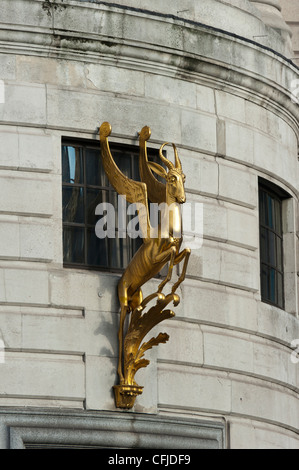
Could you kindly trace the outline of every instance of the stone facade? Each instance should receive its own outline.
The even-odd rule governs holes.
[[[159,0],[151,2],[124,0],[101,2],[66,0],[2,0],[0,31],[0,66],[5,101],[0,106],[0,335],[5,347],[4,361],[0,365],[0,412],[2,448],[11,446],[5,436],[10,426],[31,428],[29,444],[38,440],[30,426],[49,427],[60,414],[62,429],[70,415],[78,427],[94,416],[105,424],[108,417],[118,417],[126,432],[125,418],[140,420],[141,430],[146,419],[176,423],[183,437],[190,421],[203,429],[201,436],[194,435],[194,447],[201,447],[206,423],[213,431],[218,447],[245,448],[299,448],[299,365],[291,361],[292,341],[299,338],[298,299],[298,128],[299,107],[291,98],[292,85],[298,78],[298,70],[291,60],[290,33],[280,14],[277,1],[251,2],[247,0],[190,0],[167,2]],[[128,416],[115,409],[112,387],[116,382],[118,306],[116,295],[118,275],[62,267],[61,138],[66,137],[98,140],[98,127],[104,121],[112,122],[112,142],[138,145],[137,133],[145,124],[152,128],[151,146],[157,149],[165,141],[176,142],[186,176],[187,198],[204,204],[203,247],[192,252],[186,281],[180,290],[181,303],[176,309],[176,318],[165,323],[162,328],[170,334],[170,342],[148,353],[152,365],[138,373],[138,382],[146,387]],[[260,301],[258,177],[269,180],[288,192],[291,197],[284,202],[284,229],[285,311]],[[265,19],[266,11],[278,17],[276,25]],[[129,447],[137,444],[133,439],[121,442]],[[17,431],[18,446],[23,442]]]
[[[297,11],[298,7],[296,0],[281,0],[282,12],[283,17],[291,30],[292,36],[292,59],[297,66],[299,65],[299,23]]]

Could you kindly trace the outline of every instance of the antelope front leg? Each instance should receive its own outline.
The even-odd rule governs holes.
[[[162,256],[162,260],[166,262],[165,263],[169,261],[169,267],[167,275],[163,282],[162,281],[158,288],[158,293],[161,293],[166,283],[170,281],[174,264],[176,249],[173,245],[170,249],[163,253],[158,256],[156,261],[158,261]]]
[[[191,249],[190,248],[186,248],[175,258],[174,263],[175,265],[178,264],[184,259],[184,263],[183,268],[181,275],[178,280],[173,286],[172,289],[172,293],[176,293],[175,292],[181,283],[184,281],[186,274],[187,267],[189,259],[191,253]]]

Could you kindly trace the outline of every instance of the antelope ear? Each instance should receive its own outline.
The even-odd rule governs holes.
[[[156,163],[152,162],[148,162],[148,165],[152,171],[153,171],[163,178],[166,179],[167,177],[167,171],[160,165]]]

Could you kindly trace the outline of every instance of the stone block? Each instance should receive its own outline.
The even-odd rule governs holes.
[[[27,173],[22,173],[21,175],[14,173],[0,173],[0,212],[18,214],[37,215],[50,216],[52,212],[52,192],[51,181],[47,176],[43,177],[41,176],[37,177]]]
[[[186,319],[192,319],[201,323],[206,324],[206,323],[220,326],[227,325],[231,328],[241,329],[250,332],[257,331],[257,307],[256,302],[251,293],[244,291],[237,291],[233,288],[226,287],[212,283],[203,282],[193,279],[186,279],[181,291],[181,308],[178,308],[178,315]]]
[[[227,225],[228,210],[224,202],[215,199],[205,198],[202,200],[203,206],[203,230],[204,238],[218,241],[227,242],[228,238],[228,223]],[[214,222],[217,221],[217,223]]]
[[[87,64],[85,68],[85,72],[87,80],[87,85],[92,88],[95,88],[102,91],[129,95],[134,96],[144,96],[145,84],[144,73],[134,70],[126,69],[128,68],[115,67],[99,64]]]
[[[109,311],[117,313],[119,308],[117,293],[117,284],[120,277],[116,275],[83,271],[77,271],[70,269],[54,270],[50,273],[51,301],[54,305],[67,306],[72,307],[74,306],[96,311],[109,312]]]
[[[0,148],[0,168],[15,168],[19,166],[19,148],[18,137],[16,132],[16,128],[9,130],[5,127],[6,128],[1,127],[0,130],[1,147]]]
[[[206,114],[184,110],[181,110],[181,117],[182,139],[182,144],[187,147],[191,147],[200,151],[210,154],[216,154],[216,118]]]
[[[298,386],[298,382],[294,365],[290,359],[290,352],[289,347],[282,346],[272,341],[267,340],[264,338],[256,337],[253,342],[254,364],[254,373],[267,380],[271,380],[280,383],[285,383],[291,388],[295,388]]]
[[[85,359],[86,369],[86,409],[89,410],[95,409],[116,410],[114,400],[113,387],[117,382],[117,358],[109,358],[87,355]]]
[[[217,243],[212,241],[204,240],[203,247],[199,250],[193,250],[188,266],[188,274],[204,280],[219,283],[230,286],[239,287],[253,291],[259,290],[259,261],[252,251],[240,248],[228,246],[222,243]]]
[[[0,68],[1,72],[0,77],[1,80],[14,80],[16,77],[16,57],[13,55],[0,53]]]
[[[25,82],[40,84],[50,84],[48,83],[56,84],[58,80],[57,73],[58,63],[56,59],[45,57],[25,56],[20,55],[16,57],[16,76],[17,80]],[[63,64],[67,67],[66,63]]]
[[[97,356],[114,358],[118,356],[118,340],[119,318],[119,314],[114,312],[102,312],[87,310],[85,313],[84,325],[81,326],[82,331],[84,331],[84,335],[80,336],[81,349],[87,352],[87,354]]]
[[[222,163],[219,166],[219,196],[225,200],[252,208],[256,207],[258,201],[257,194],[257,181],[255,175],[254,175],[245,169],[241,169],[232,164],[230,165]],[[234,184],[230,183],[234,180]]]
[[[196,84],[187,81],[179,80],[178,79],[159,75],[150,74],[146,74],[145,79],[145,97],[151,100],[155,100],[167,102],[170,105],[175,105],[184,106],[190,108],[196,108]]]
[[[60,90],[53,86],[49,85],[47,88],[47,121],[50,125],[63,127],[95,130],[100,124],[100,119],[101,115],[100,110],[100,96],[94,92],[87,92],[83,93],[78,91],[68,90]]]
[[[223,118],[233,120],[238,122],[236,123],[245,123],[245,101],[244,99],[230,93],[224,92],[225,91],[215,90],[215,99],[217,114],[218,116]]]
[[[254,131],[256,130],[261,131],[267,133],[269,132],[268,117],[270,111],[249,100],[245,100],[245,121],[248,126]],[[277,123],[277,117],[275,118]]]
[[[101,123],[108,120],[112,125],[112,140],[114,135],[127,136],[132,144],[134,139],[134,144],[138,145],[138,133],[144,125],[150,125],[152,132],[152,139],[161,142],[167,142],[171,136],[171,141],[178,143],[181,141],[180,122],[180,118],[179,113],[171,113],[168,105],[160,105],[158,115],[156,105],[152,103],[134,102],[123,97],[110,97],[95,90],[90,90],[84,93],[76,91],[62,91],[49,86],[48,89],[48,123],[55,126],[59,125],[65,127],[96,132]],[[128,116],[133,116],[132,120],[128,121]]]
[[[19,164],[20,168],[32,170],[39,170],[43,172],[50,172],[53,168],[53,158],[52,137],[43,133],[25,133],[19,133]]]
[[[15,313],[11,314],[8,310],[6,306],[2,305],[0,307],[0,320],[1,324],[0,333],[0,341],[2,341],[4,345],[4,360],[5,360],[6,350],[9,349],[20,349],[22,346],[22,319],[20,313]],[[0,355],[1,359],[3,359],[3,356]]]
[[[59,308],[56,314],[51,315],[47,313],[47,309],[44,309],[44,314],[37,313],[33,315],[27,314],[23,314],[22,321],[22,347],[26,349],[45,350],[57,352],[85,353],[84,340],[89,341],[89,337],[85,328],[85,320],[83,316],[59,315]]]
[[[1,17],[1,21],[4,23],[16,25],[34,25],[37,21],[40,28],[52,28],[52,19],[48,9],[46,5],[40,2],[30,1],[24,4],[22,0],[15,0],[13,3],[9,0],[3,0],[3,14]]]
[[[5,283],[4,273],[4,269],[0,269],[0,302],[5,302],[6,300]]]
[[[24,304],[28,303],[33,304],[49,304],[48,279],[48,275],[47,271],[41,271],[30,269],[5,269],[4,276],[6,300],[7,302]]]
[[[203,247],[199,250],[193,250],[192,255],[189,260],[188,267],[188,275],[190,275],[207,281],[210,280],[219,280],[220,274],[220,250],[213,248],[209,241],[209,247],[207,241],[204,241]]]
[[[32,259],[46,262],[53,261],[54,253],[53,241],[55,240],[54,226],[46,220],[42,225],[41,220],[33,220],[21,223],[19,228],[20,242],[20,257],[26,259]]]
[[[207,326],[203,326],[204,354],[204,363],[205,367],[221,369],[224,370],[234,370],[243,371],[247,374],[253,372],[253,345],[248,335],[234,333],[228,330],[215,328]]]
[[[44,85],[39,85],[20,83],[10,83],[5,85],[5,103],[0,105],[0,120],[6,122],[21,123],[30,123],[39,125],[42,124],[46,124],[46,94]]]
[[[298,322],[296,317],[283,310],[270,305],[263,302],[257,304],[258,312],[258,332],[264,336],[269,337],[276,338],[289,344],[290,344],[293,339],[299,338],[299,327]],[[292,337],[290,337],[290,332],[292,332]]]
[[[284,387],[267,385],[262,381],[250,378],[243,378],[243,381],[232,379],[232,412],[248,416],[252,418],[256,418],[274,422],[290,426],[297,429],[299,424],[298,401],[296,393],[291,391],[287,392]]]
[[[158,346],[158,356],[159,360],[174,362],[179,362],[183,363],[196,364],[200,365],[203,364],[203,335],[200,326],[194,323],[182,322],[174,318],[166,322],[163,322],[159,327],[159,331],[165,331],[169,336],[169,340],[164,346],[163,344]],[[176,312],[175,307],[173,312]]]
[[[253,162],[254,154],[253,156],[254,142],[253,131],[249,128],[233,122],[226,121],[225,126],[226,155],[232,159],[252,164]]]
[[[295,433],[279,426],[263,422],[263,423],[253,420],[247,419],[242,421],[240,418],[233,417],[230,422],[230,441],[232,449],[267,449],[265,450],[274,449],[279,449],[283,450],[290,449],[298,449],[298,439]],[[246,439],[244,441],[244,435],[246,435]]]
[[[292,314],[297,315],[298,309],[298,292],[297,287],[298,277],[296,272],[291,273],[285,272],[284,277],[284,286],[285,306],[285,310],[290,314]]]
[[[245,249],[235,249],[229,247],[221,249],[221,262],[219,279],[222,283],[241,287],[249,290],[256,291],[259,289],[260,282],[259,275],[259,260],[257,254]]]
[[[19,258],[20,253],[19,238],[19,226],[16,220],[11,220],[7,217],[2,216],[0,219],[0,258],[4,259],[9,258]]]
[[[231,408],[231,383],[226,373],[217,372],[195,367],[190,367],[185,365],[169,364],[158,364],[158,401],[161,407],[166,406],[174,408],[176,407],[181,409],[187,406],[189,410],[194,409],[202,410],[203,409],[217,412],[222,409],[222,412],[229,412]]]
[[[249,209],[237,207],[230,205],[227,208],[227,235],[228,243],[236,244],[237,245],[246,247],[254,251],[258,248],[259,244],[259,223],[258,216],[256,212]]]
[[[197,108],[201,111],[207,112],[213,114],[215,113],[215,101],[214,92],[211,88],[204,86],[200,85],[196,85],[196,92]]]
[[[84,363],[81,356],[45,353],[41,352],[37,353],[24,351],[20,352],[13,352],[7,351],[5,357],[5,363],[1,365],[2,380],[0,386],[0,393],[8,396],[13,395],[18,395],[19,397],[30,398],[34,401],[34,398],[47,397],[52,399],[75,399],[83,401],[85,396]]]
[[[183,170],[186,176],[186,182],[185,186],[187,190],[201,194],[214,196],[218,194],[218,165],[212,157],[204,156],[195,152],[190,152],[183,148],[179,150],[179,154],[182,164]],[[189,197],[187,197],[187,202],[189,201]]]
[[[117,28],[116,37],[119,37],[119,30],[121,26],[121,35],[128,40],[141,42],[146,44],[150,49],[153,42],[153,22],[153,18],[150,19],[145,16],[139,16],[137,24],[133,15],[119,15],[119,17],[113,26]],[[163,48],[172,48],[182,50],[184,47],[184,32],[180,25],[173,22],[165,22],[161,23],[159,19],[155,29],[155,45],[163,46]]]

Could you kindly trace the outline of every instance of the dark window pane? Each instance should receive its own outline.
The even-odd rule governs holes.
[[[86,184],[94,186],[108,186],[109,182],[102,165],[100,153],[100,150],[96,149],[86,148],[86,158],[85,162],[86,166]]]
[[[124,268],[127,264],[129,260],[128,257],[128,246],[130,242],[129,239],[122,239],[117,236],[113,239],[110,239],[110,259],[111,267],[114,268]]]
[[[140,180],[139,163],[139,158],[134,158],[133,161],[133,178],[136,180]]]
[[[132,177],[131,162],[131,156],[132,155],[118,151],[113,153],[113,157],[115,161],[116,164],[121,171],[124,175],[130,178]]]
[[[264,262],[268,263],[269,259],[268,252],[268,232],[266,229],[262,228],[261,227],[260,240],[260,251],[261,261]]]
[[[268,217],[268,224],[267,224],[270,228],[274,228],[275,213],[274,208],[274,203],[273,198],[269,195],[267,195],[267,199]]]
[[[83,163],[82,148],[78,147],[68,146],[62,146],[62,181],[66,183],[70,183],[83,184]]]
[[[275,267],[276,265],[276,236],[273,232],[269,231],[268,235],[269,239],[269,258],[268,262],[273,266]]]
[[[108,191],[106,190],[88,189],[86,191],[86,220],[87,224],[91,225],[95,225],[97,221],[99,218],[99,216],[95,214],[96,207],[100,204],[104,202],[108,202],[108,194],[107,196]]]
[[[108,238],[100,239],[96,236],[94,229],[87,229],[87,264],[93,266],[108,268]]]
[[[269,298],[269,286],[268,277],[269,279],[268,272],[268,268],[264,265],[262,265],[261,270],[261,287],[262,299],[264,300],[268,300]]]
[[[266,225],[268,224],[267,215],[267,206],[266,193],[262,190],[260,190],[259,199],[260,220],[260,221],[262,225]]]
[[[63,232],[63,238],[64,258],[64,262],[68,263],[80,263],[78,264],[84,263],[84,229],[76,227],[64,227]]]
[[[271,268],[269,270],[269,300],[274,303],[276,302],[276,273],[275,269]]]
[[[278,306],[283,307],[283,277],[281,273],[277,273],[277,302]]]
[[[77,187],[63,187],[62,195],[63,199],[63,218],[64,222],[77,223],[84,223],[84,192],[83,188]]]

